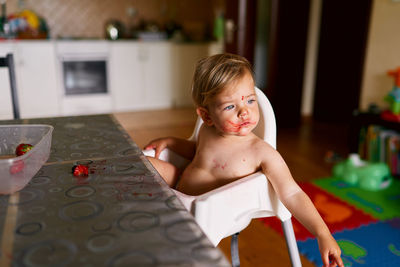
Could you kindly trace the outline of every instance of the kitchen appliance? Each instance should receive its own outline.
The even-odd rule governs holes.
[[[112,111],[112,98],[109,86],[109,70],[108,66],[109,50],[109,44],[105,41],[92,40],[90,41],[58,41],[56,44],[56,51],[58,60],[59,72],[59,78],[61,90],[60,94],[61,112],[62,115],[77,115],[103,113],[108,113]]]

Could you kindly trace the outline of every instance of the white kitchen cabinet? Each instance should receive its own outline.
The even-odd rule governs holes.
[[[145,108],[146,104],[144,100],[144,69],[141,67],[139,59],[139,47],[132,42],[124,41],[113,43],[110,47],[109,71],[110,75],[110,85],[113,96],[114,106],[117,111],[127,111]]]
[[[173,85],[172,81],[174,77],[170,74],[173,72],[172,65],[172,47],[170,43],[166,42],[143,42],[121,41],[112,43],[110,57],[110,83],[114,97],[115,109],[118,111],[167,108],[172,106],[173,96]]]
[[[178,107],[182,107],[193,106],[193,102],[191,96],[191,86],[193,75],[195,70],[195,66],[198,60],[207,56],[208,52],[209,44],[206,43],[202,44],[174,44],[173,54],[174,54],[173,74],[174,76],[174,105]]]
[[[21,118],[44,117],[55,116],[59,115],[59,106],[58,87],[56,71],[56,62],[53,42],[45,41],[24,41],[15,43],[15,61],[17,81],[17,86]]]
[[[8,68],[2,67],[0,69],[0,120],[11,119],[13,118],[12,105],[11,90],[10,86]],[[6,56],[6,54],[10,53],[14,53],[14,43],[12,42],[2,42],[0,45],[0,57],[2,57]]]
[[[169,108],[173,105],[174,92],[173,88],[174,70],[172,62],[173,55],[171,43],[167,42],[161,42],[147,43],[139,43],[139,60],[143,69],[144,79],[144,83],[145,101],[148,107],[153,109],[162,108]]]
[[[179,44],[168,42],[143,42],[121,41],[112,43],[110,57],[110,77],[115,107],[117,111],[169,108],[174,107],[183,107],[192,106],[191,93],[190,88],[196,62],[200,59],[209,55],[222,52],[222,47],[213,43],[189,44]]]
[[[190,90],[191,82],[196,62],[201,58],[214,53],[223,51],[213,43],[179,44],[166,41],[156,42],[121,41],[112,42],[102,41],[47,41],[12,41],[0,43],[0,55],[3,56],[10,52],[14,53],[19,104],[22,118],[99,113],[155,109],[190,106],[192,105]],[[99,53],[106,55],[107,59],[107,76],[109,88],[109,93],[105,95],[96,95],[90,98],[84,95],[65,96],[63,88],[61,68],[59,57],[64,54],[73,55],[79,52],[88,54]],[[12,119],[11,97],[7,69],[0,69],[0,119]],[[94,104],[96,109],[91,108],[89,104]],[[63,47],[68,49],[64,52]]]

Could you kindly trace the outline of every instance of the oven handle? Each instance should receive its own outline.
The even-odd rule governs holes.
[[[65,61],[108,61],[108,55],[104,54],[94,53],[87,54],[89,53],[82,54],[72,53],[70,54],[63,54],[59,56],[60,61],[64,62]]]

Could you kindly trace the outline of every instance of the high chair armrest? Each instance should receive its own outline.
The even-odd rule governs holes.
[[[266,177],[261,171],[256,173],[213,190],[197,197],[193,205],[194,209],[193,213],[198,223],[207,234],[210,240],[216,245],[223,238],[238,232],[247,227],[252,218],[276,216],[282,221],[291,218],[291,214],[277,197],[272,187]]]
[[[190,161],[171,150],[167,148],[160,153],[159,159],[170,163],[174,165],[178,168],[181,169],[186,167],[190,162]],[[155,150],[153,149],[147,149],[149,150],[144,150],[142,151],[145,156],[154,157],[155,155]]]

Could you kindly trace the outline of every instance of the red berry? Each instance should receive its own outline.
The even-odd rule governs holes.
[[[73,170],[73,175],[77,177],[88,176],[89,172],[89,170],[88,166],[82,165],[75,165],[74,167],[73,165],[72,172]]]
[[[11,174],[15,174],[21,172],[24,168],[24,161],[20,160],[15,161],[12,165],[11,165],[9,170]]]
[[[17,156],[20,156],[26,153],[32,149],[33,147],[32,145],[28,144],[26,144],[22,143],[18,145],[15,152]]]

